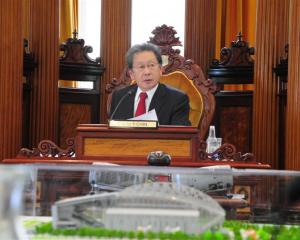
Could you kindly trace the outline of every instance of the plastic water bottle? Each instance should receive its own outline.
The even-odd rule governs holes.
[[[207,140],[207,153],[211,153],[215,151],[218,147],[218,144],[215,131],[215,126],[210,126],[209,130],[209,134]]]

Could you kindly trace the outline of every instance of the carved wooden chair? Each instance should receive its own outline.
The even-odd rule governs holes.
[[[162,52],[163,62],[163,75],[161,79],[161,82],[181,90],[189,96],[190,102],[190,114],[189,118],[193,126],[199,128],[200,139],[204,140],[205,138],[215,110],[215,98],[213,94],[216,90],[216,87],[211,80],[205,78],[201,69],[193,60],[187,59],[180,55],[180,50],[172,48],[175,46],[181,46],[179,39],[175,37],[176,31],[170,26],[163,25],[154,29],[152,32],[154,36],[150,38],[150,42],[160,47]],[[131,84],[131,80],[127,67],[118,79],[114,78],[111,82],[106,85],[106,90],[109,94],[108,99],[107,109],[109,113],[111,98],[111,94],[114,90],[119,89]]]

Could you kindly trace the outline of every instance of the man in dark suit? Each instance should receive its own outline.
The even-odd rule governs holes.
[[[143,43],[145,44],[136,45],[129,49],[126,55],[126,59],[131,79],[137,83],[113,92],[110,111],[110,115],[111,119],[128,119],[140,115],[153,109],[155,109],[158,119],[160,125],[190,125],[189,116],[189,100],[187,95],[180,91],[159,82],[160,78],[162,75],[162,59],[159,47],[149,43]]]

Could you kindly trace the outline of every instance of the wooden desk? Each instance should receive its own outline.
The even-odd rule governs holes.
[[[107,162],[120,165],[143,166],[148,166],[147,156],[149,152],[160,150],[170,154],[172,158],[170,167],[201,167],[217,165],[229,165],[235,168],[245,168],[268,169],[271,167],[267,164],[261,164],[254,161],[241,161],[223,160],[215,161],[208,159],[204,160],[199,157],[200,149],[205,151],[205,147],[200,144],[198,128],[186,127],[162,126],[157,129],[113,129],[101,124],[84,124],[77,127],[76,145],[73,140],[66,150],[61,149],[51,141],[42,141],[37,148],[32,150],[26,149],[15,158],[9,159],[4,159],[2,163],[11,164],[71,164],[92,164],[96,162]],[[88,174],[85,172],[74,173],[66,171],[53,172],[45,170],[38,173],[38,178],[40,197],[40,210],[42,215],[49,214],[49,207],[55,201],[62,198],[70,197],[87,194],[90,189],[88,182]],[[251,181],[241,185],[241,187],[252,185],[247,190],[250,196],[257,183],[250,184]],[[73,156],[75,148],[76,156]],[[239,180],[236,184],[238,187]]]
[[[108,128],[108,126],[103,124],[80,124],[77,128],[77,132],[76,141],[69,141],[67,149],[61,149],[54,143],[48,140],[41,141],[36,149],[31,150],[27,149],[22,149],[17,157],[12,159],[4,159],[2,163],[11,163],[15,164],[22,163],[39,163],[72,164],[91,164],[95,162],[107,162],[120,165],[140,165],[144,166],[148,165],[147,156],[151,151],[156,151],[160,150],[170,154],[172,159],[170,166],[175,167],[202,167],[216,165],[229,165],[235,168],[249,168],[268,169],[271,167],[267,164],[262,164],[250,159],[242,160],[242,158],[229,159],[225,154],[225,159],[219,160],[211,160],[205,151],[206,145],[199,140],[199,130],[195,128],[183,126],[161,126],[157,129],[127,128]],[[227,152],[234,153],[234,150],[230,148],[224,148],[222,153]],[[220,149],[226,145],[225,143]]]
[[[112,162],[117,160],[120,164],[123,160],[127,164],[129,159],[137,164],[144,161],[149,153],[155,151],[162,151],[171,155],[173,162],[186,162],[184,161],[194,162],[198,161],[199,138],[198,136],[199,132],[197,128],[182,126],[161,126],[156,129],[134,128],[110,128],[102,124],[81,124],[77,127],[76,146],[76,155],[78,159],[101,160]]]

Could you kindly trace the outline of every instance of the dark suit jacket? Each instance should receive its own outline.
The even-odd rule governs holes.
[[[174,88],[172,88],[164,84],[159,83],[159,85],[153,97],[149,107],[149,111],[153,109],[156,111],[160,125],[191,125],[189,118],[189,100],[187,95],[180,91]],[[115,112],[111,118],[120,120],[123,119],[128,119],[133,117],[134,107],[134,100],[137,89],[137,85],[135,84],[113,92],[111,105],[110,112],[110,117],[115,110]],[[121,102],[117,109],[116,108],[120,100]],[[120,99],[124,96],[123,100]]]

